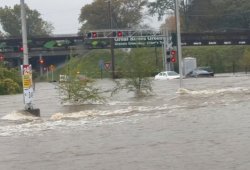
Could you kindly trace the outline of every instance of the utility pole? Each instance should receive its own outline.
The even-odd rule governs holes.
[[[183,73],[182,68],[183,70],[182,57],[181,41],[180,26],[179,10],[179,0],[175,0],[175,12],[176,16],[175,14],[176,19],[177,35],[177,44],[178,60],[179,66],[180,82],[180,88],[184,87],[183,86]]]
[[[31,114],[36,116],[40,116],[40,109],[34,109],[33,106],[32,102],[33,98],[33,91],[34,93],[32,78],[32,69],[31,65],[29,65],[28,51],[27,36],[26,17],[25,5],[24,0],[20,0],[21,12],[21,16],[22,34],[23,52],[23,56],[24,60],[23,61],[23,65],[21,65],[22,78],[23,84],[23,91],[25,108],[24,112],[27,113],[27,112]]]
[[[23,56],[24,60],[23,61],[23,65],[29,65],[28,56],[28,50],[27,37],[27,33],[26,18],[26,12],[25,7],[24,0],[20,0],[21,2],[21,15],[22,35],[23,51]]]
[[[112,77],[114,80],[116,76],[115,75],[115,64],[114,49],[114,38],[111,37],[110,40],[110,44],[111,58],[112,62],[111,60],[112,73]],[[109,15],[109,20],[110,18],[109,25],[111,31],[113,26],[112,23],[112,9],[111,0],[108,1]]]

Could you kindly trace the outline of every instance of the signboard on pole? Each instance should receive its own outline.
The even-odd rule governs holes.
[[[142,37],[122,37],[114,38],[114,47],[117,48],[129,48],[146,47],[161,47],[163,44],[164,37],[152,36],[144,36]]]
[[[130,48],[147,47],[160,47],[163,45],[164,41],[164,37],[162,36],[138,36],[136,37],[115,37],[114,40],[114,48]],[[88,39],[84,42],[88,49],[97,49],[110,48],[111,44],[110,43],[110,39],[101,39],[95,38],[97,39]]]
[[[33,99],[33,90],[32,73],[32,69],[31,65],[21,65],[22,78],[23,84],[24,100],[24,104],[31,104]]]
[[[110,70],[111,66],[111,62],[106,62],[105,64],[104,62],[104,66],[106,70]]]

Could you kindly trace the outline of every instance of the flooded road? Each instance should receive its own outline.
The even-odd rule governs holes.
[[[33,104],[41,110],[41,118],[36,118],[22,115],[17,111],[23,109],[22,95],[16,95],[0,96],[0,151],[0,169],[7,170],[29,170],[40,169],[53,170],[57,169],[64,170],[77,170],[81,169],[92,170],[199,170],[249,170],[250,164],[250,76],[235,76],[231,75],[212,78],[184,79],[184,88],[179,90],[179,80],[163,81],[153,81],[154,95],[143,98],[134,98],[133,94],[123,91],[108,99],[104,104],[98,103],[74,106],[67,104],[62,105],[59,99],[59,93],[56,84],[46,83],[37,83]],[[113,85],[111,80],[97,80],[97,86],[107,89]]]

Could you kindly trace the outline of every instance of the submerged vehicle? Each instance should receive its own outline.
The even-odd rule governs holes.
[[[180,75],[174,71],[164,71],[159,73],[155,76],[155,80],[165,80],[176,79],[180,78]]]

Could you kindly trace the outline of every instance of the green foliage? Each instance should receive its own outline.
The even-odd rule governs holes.
[[[248,0],[198,0],[187,1],[185,0],[179,0],[181,5],[180,6],[180,12],[182,24],[181,26],[183,32],[199,32],[210,31],[208,32],[215,31],[245,31],[249,30],[250,10],[249,11],[250,5],[250,1]],[[153,14],[158,14],[160,20],[168,11],[174,11],[174,6],[175,0],[155,0],[150,2],[148,6],[150,14],[155,15]]]
[[[20,5],[15,5],[13,8],[6,6],[4,8],[0,8],[0,22],[3,29],[8,35],[9,36],[21,36],[21,10]],[[53,28],[52,24],[49,23],[45,21],[41,18],[41,14],[36,10],[31,10],[26,4],[25,9],[26,7],[27,23],[27,32],[29,36],[48,35],[52,33]]]
[[[21,92],[21,89],[19,84],[11,79],[7,78],[6,79],[2,79],[0,83],[0,94],[2,95],[13,94],[17,94],[15,93]]]
[[[250,49],[245,49],[243,55],[241,62],[241,65],[245,68],[245,72],[248,72],[250,68]]]
[[[22,84],[20,72],[19,74],[18,71],[14,69],[8,69],[2,66],[0,66],[0,95],[14,94],[19,93],[22,91]]]
[[[66,65],[62,68],[61,69],[57,69],[55,73],[55,76],[59,76],[59,74],[66,74],[70,73],[75,74],[79,73],[81,75],[92,78],[111,78],[112,76],[111,69],[106,69],[104,65],[101,68],[100,64],[103,60],[103,64],[107,63],[111,63],[111,57],[110,50],[104,49],[95,49],[97,50],[92,50],[86,55],[81,57],[79,56],[72,57],[68,60]],[[114,50],[115,52],[115,64],[116,70],[120,70],[120,65],[124,64],[123,63],[124,56],[128,54],[125,54],[127,53],[120,50]]]
[[[151,78],[154,73],[159,71],[158,65],[156,65],[155,48],[144,48],[142,49],[133,49],[130,53],[119,50],[115,50],[115,67],[116,73],[119,77],[125,79],[120,79],[116,81],[117,85],[113,90],[113,94],[118,91],[122,89],[126,89],[130,92],[134,92],[139,96],[147,94],[152,91],[151,82]],[[75,56],[77,57],[71,57],[70,59],[63,69],[60,69],[56,71],[55,75],[63,74],[70,75],[74,80],[74,77],[91,78],[111,78],[111,71],[104,68],[100,69],[99,62],[102,61],[105,63],[107,62],[111,62],[111,56],[109,50],[92,50],[89,54],[83,57]],[[72,88],[69,84],[62,88],[66,90],[65,88],[78,89],[80,85],[74,83],[81,83],[73,80],[74,84]],[[72,96],[71,92],[69,92],[70,95],[64,95],[67,96]],[[76,89],[72,92],[77,91]],[[161,56],[158,54],[159,58]],[[85,89],[80,89],[83,91]],[[99,91],[98,93],[103,93]],[[159,62],[161,65],[163,64]]]
[[[81,13],[79,19],[80,23],[82,23],[82,27],[81,30],[82,32],[90,29],[106,29],[110,28],[110,20],[111,16],[112,16],[112,27],[115,28],[126,28],[129,26],[137,26],[140,22],[142,19],[143,15],[142,11],[144,6],[146,2],[145,0],[112,0],[110,6],[108,1],[100,0],[95,0],[90,4],[88,4],[83,7],[82,6]]]
[[[147,95],[151,92],[152,92],[152,79],[149,78],[151,77],[153,72],[155,72],[157,68],[155,64],[155,59],[150,51],[145,48],[141,49],[135,49],[129,54],[124,58],[123,63],[120,69],[121,69],[124,80],[119,81],[118,79],[116,82],[116,86],[113,91],[113,94],[117,93],[118,91],[122,89],[127,89],[129,93],[130,92],[136,92],[134,93],[138,96],[142,96]]]
[[[156,0],[153,2],[149,2],[147,6],[149,10],[149,13],[152,15],[158,14],[158,20],[161,20],[164,15],[165,15],[167,11],[172,11],[174,10],[175,2],[174,0]]]
[[[70,75],[68,81],[62,82],[60,82],[59,87],[62,101],[67,101],[73,103],[80,103],[98,101],[104,101],[104,98],[99,95],[101,93],[99,89],[96,88],[95,89],[93,84],[94,82],[93,80],[86,78],[82,79],[76,76],[73,77],[71,76]]]
[[[200,66],[211,66],[215,72],[216,73],[221,73],[237,71],[244,71],[245,65],[247,63],[249,63],[249,55],[248,51],[250,50],[250,46],[212,46],[208,47],[205,46],[201,47],[187,47],[183,48],[183,56],[186,57],[195,57],[197,60],[197,65]]]

